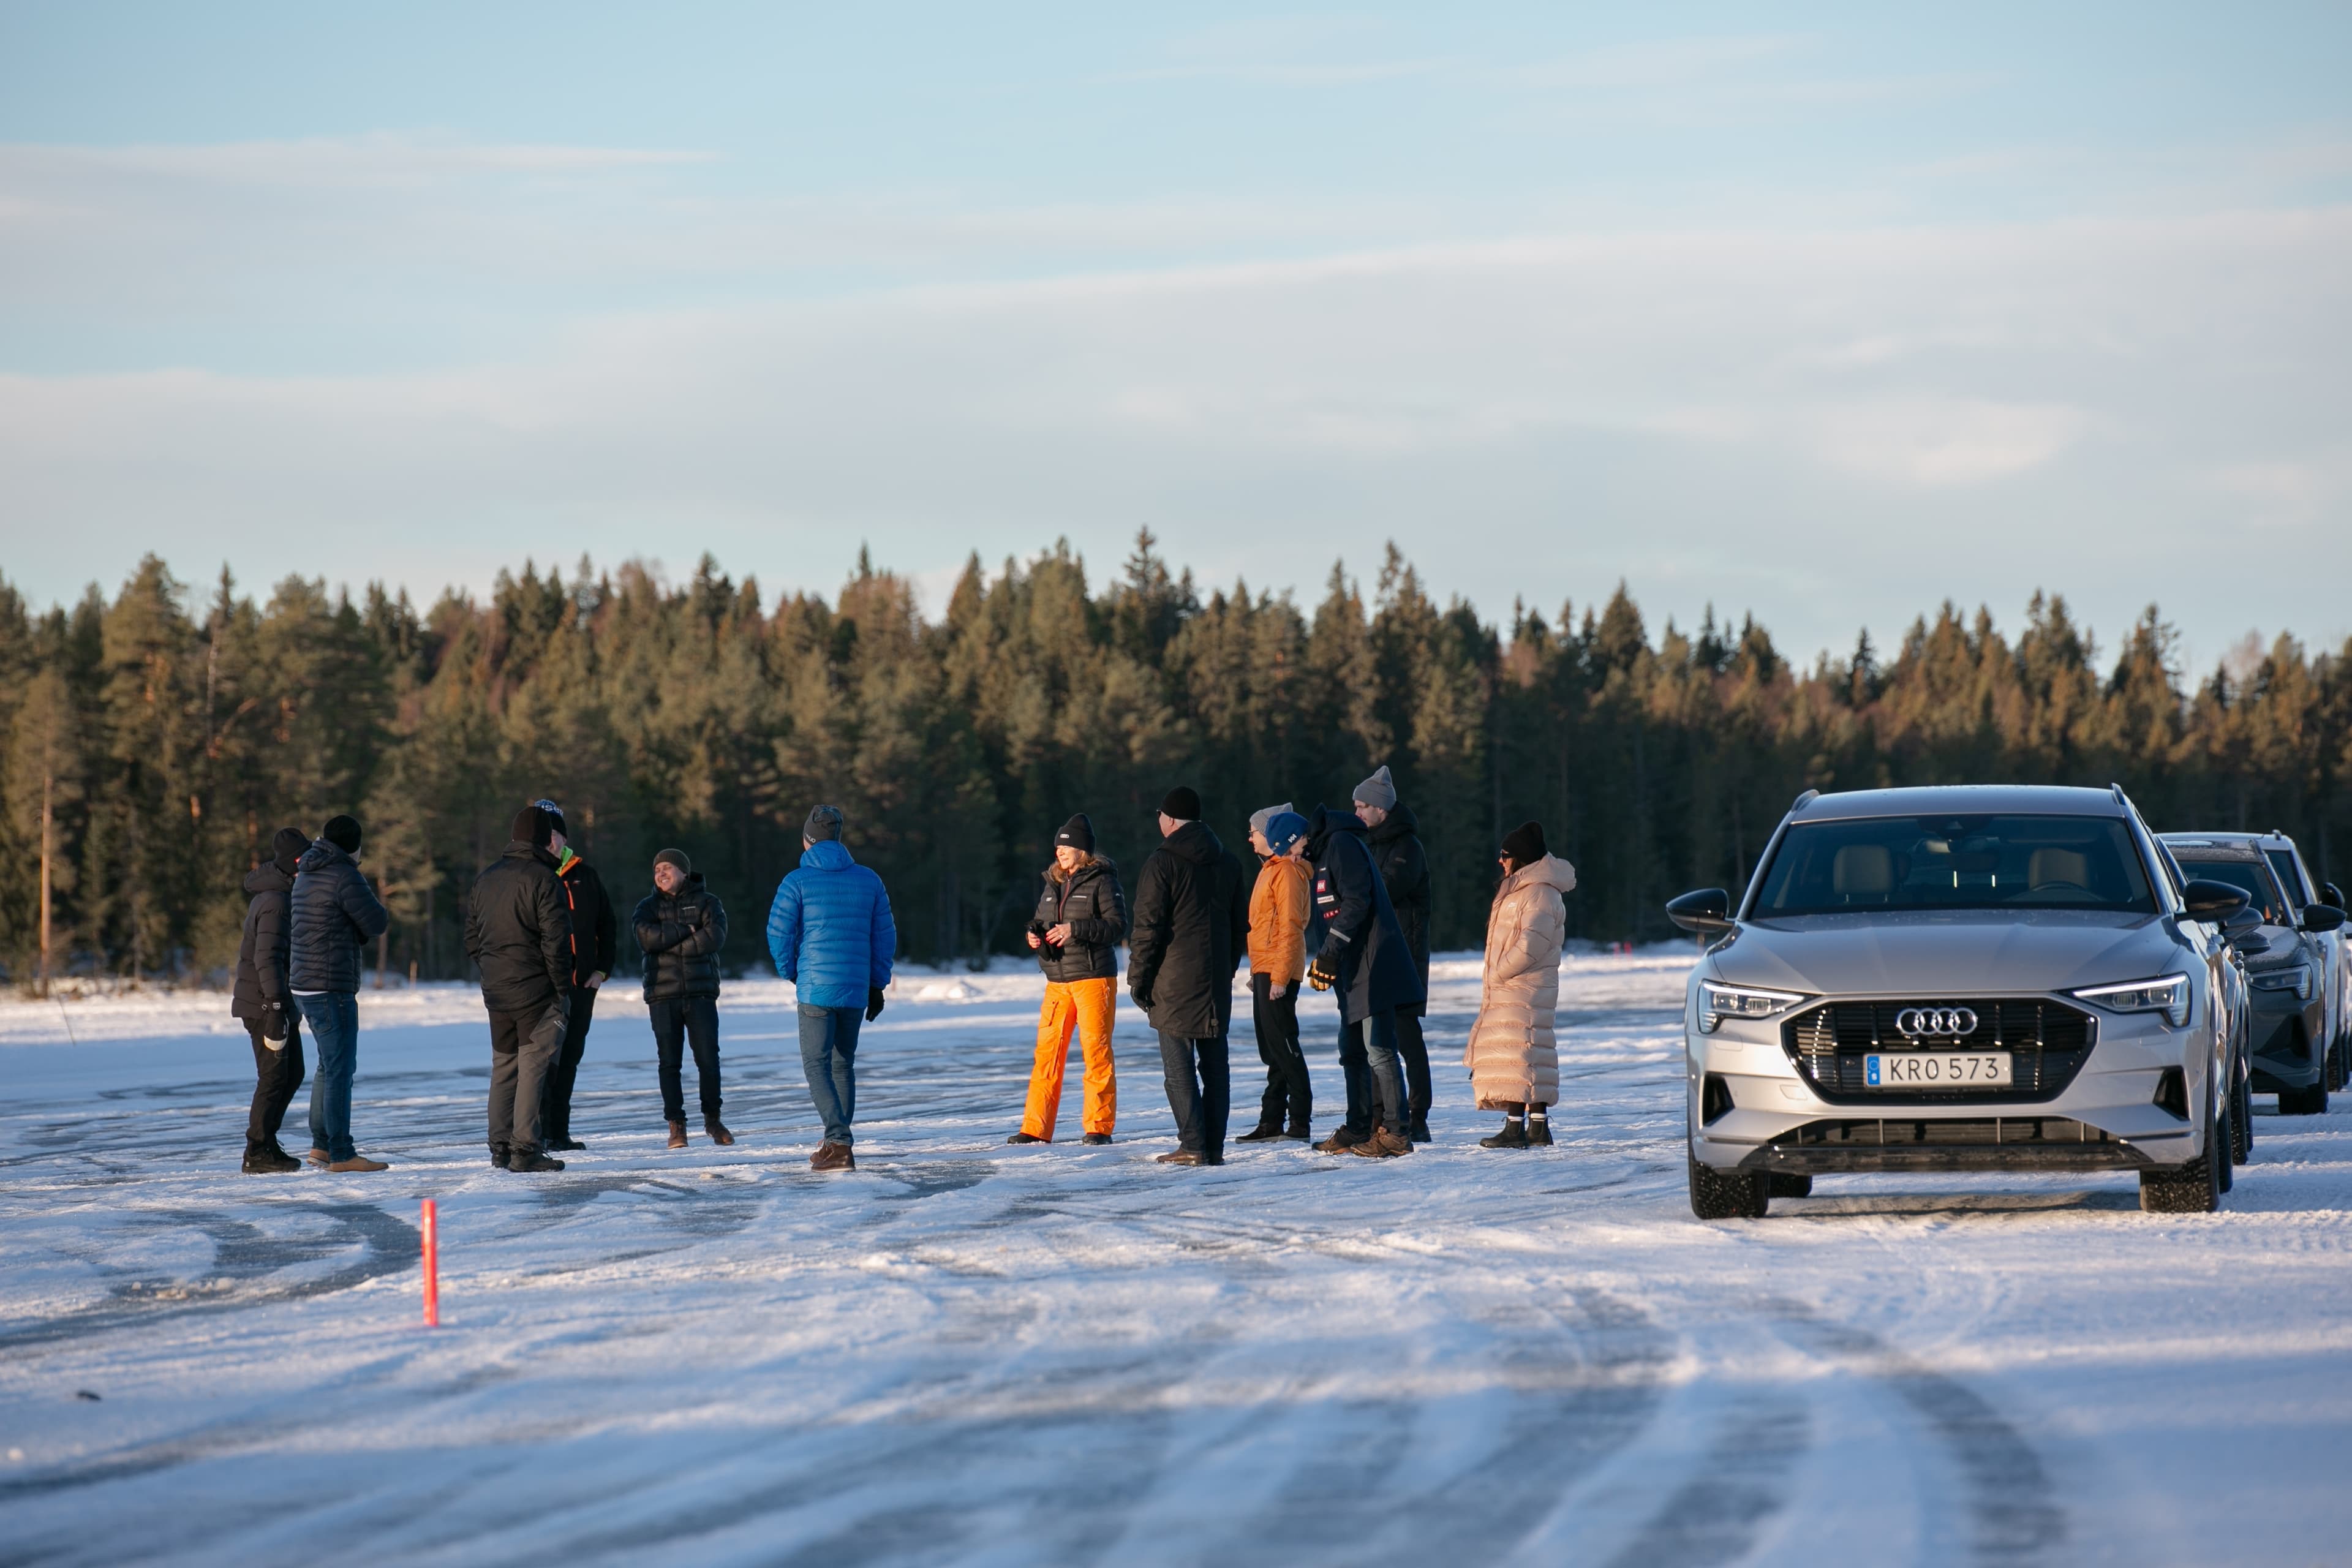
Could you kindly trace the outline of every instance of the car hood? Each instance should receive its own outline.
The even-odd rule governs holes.
[[[1956,996],[1969,994],[2056,991],[2147,978],[2181,969],[2189,954],[2166,917],[2049,910],[2005,911],[1933,911],[1831,915],[1748,922],[1709,955],[1716,974],[1727,983],[1819,994]]]

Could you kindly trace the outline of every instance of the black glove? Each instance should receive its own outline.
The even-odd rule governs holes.
[[[1152,1010],[1153,1001],[1150,992],[1138,990],[1130,993],[1132,1000],[1138,1007],[1148,1014]]]
[[[1307,978],[1310,986],[1318,992],[1329,992],[1339,980],[1336,970],[1331,967],[1327,958],[1318,954],[1310,966]]]
[[[885,993],[880,987],[869,987],[865,1019],[869,1022],[877,1018],[884,1010],[885,1003]]]
[[[287,1010],[283,1004],[268,1003],[264,1005],[259,1020],[262,1036],[266,1041],[282,1043],[287,1039],[289,1031]]]

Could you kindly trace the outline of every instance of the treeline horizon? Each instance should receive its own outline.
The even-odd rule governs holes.
[[[1199,789],[1213,828],[1239,852],[1249,812],[1279,801],[1346,806],[1352,784],[1386,762],[1430,848],[1438,947],[1480,944],[1501,834],[1530,817],[1580,869],[1569,934],[1605,941],[1668,936],[1664,900],[1692,886],[1738,886],[1798,792],[1967,781],[2124,785],[2158,828],[2278,828],[2295,835],[2323,877],[2346,823],[2336,784],[2352,760],[2352,645],[2313,654],[2284,634],[2252,668],[2191,678],[2153,604],[2105,661],[2060,596],[2035,590],[2013,637],[1985,609],[1927,608],[1888,658],[1862,635],[1852,655],[1794,667],[1754,619],[1650,632],[1628,591],[1489,623],[1462,598],[1439,605],[1391,544],[1369,593],[1338,563],[1313,607],[1245,585],[1204,590],[1146,534],[1098,588],[1066,542],[990,572],[974,553],[937,620],[921,615],[909,581],[861,560],[837,595],[763,596],[709,559],[673,587],[643,563],[501,573],[487,603],[451,589],[426,609],[375,583],[358,595],[291,575],[257,602],[224,570],[201,592],[148,555],[117,591],[37,612],[0,576],[0,967],[20,984],[37,973],[46,837],[53,973],[195,978],[233,961],[245,900],[240,884],[277,829],[351,811],[366,826],[362,862],[394,914],[384,954],[394,973],[460,979],[465,898],[521,803],[551,795],[625,910],[645,890],[656,848],[683,847],[732,911],[731,965],[761,968],[763,914],[812,803],[841,805],[851,847],[889,883],[906,957],[937,964],[1016,952],[1056,825],[1081,809],[1128,874],[1156,837],[1152,808],[1172,783]]]

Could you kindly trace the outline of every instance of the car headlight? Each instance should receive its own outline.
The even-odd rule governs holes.
[[[2300,1000],[2309,1000],[2313,988],[2312,972],[2308,965],[2297,964],[2290,968],[2248,973],[2249,983],[2258,988],[2273,991],[2293,990]]]
[[[1700,984],[1701,1009],[1698,1025],[1701,1034],[1713,1034],[1724,1017],[1752,1019],[1769,1017],[1805,999],[1795,994],[1746,987],[1737,987],[1703,980]]]
[[[2161,1012],[2174,1027],[2183,1026],[2188,1021],[2191,996],[2189,977],[2182,973],[2156,979],[2079,989],[2070,994],[2105,1010],[2119,1013]]]

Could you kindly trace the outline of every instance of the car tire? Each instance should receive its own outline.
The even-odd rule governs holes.
[[[2234,1081],[2231,1093],[2230,1140],[2231,1158],[2234,1164],[2242,1165],[2249,1163],[2252,1141],[2252,1113],[2250,1089],[2242,1073]]]
[[[1768,1211],[1769,1177],[1764,1173],[1720,1173],[1687,1155],[1690,1205],[1696,1216],[1704,1220],[1763,1217]]]
[[[1811,1173],[1773,1173],[1769,1175],[1769,1197],[1778,1198],[1781,1197],[1799,1198],[1810,1196],[1812,1191],[1813,1178]]]
[[[2308,1089],[2281,1091],[2278,1096],[2279,1114],[2296,1116],[2322,1114],[2329,1109],[2329,1092],[2324,1081]]]
[[[2205,1110],[2203,1152],[2187,1163],[2173,1170],[2143,1170],[2140,1174],[2140,1208],[2149,1213],[2212,1213],[2219,1209],[2222,1188],[2221,1168],[2227,1159],[2227,1146],[2218,1140],[2225,1130],[2217,1122],[2210,1094]]]
[[[2331,1041],[2326,1058],[2325,1079],[2326,1088],[2333,1092],[2346,1088],[2347,1079],[2346,1042],[2339,1033],[2338,1037]]]

